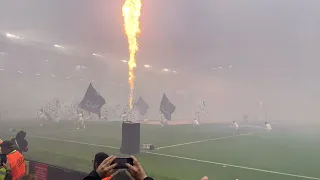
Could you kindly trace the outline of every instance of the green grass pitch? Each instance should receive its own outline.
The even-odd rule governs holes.
[[[158,149],[149,153],[141,153],[136,155],[149,175],[159,180],[197,180],[206,175],[211,180],[289,180],[320,179],[320,132],[316,126],[287,126],[273,125],[274,131],[267,133],[262,129],[251,127],[242,127],[238,133],[227,124],[204,124],[195,128],[190,125],[179,125],[163,127],[156,125],[141,124],[141,143],[153,143]],[[29,142],[29,152],[24,155],[29,158],[47,163],[87,172],[91,171],[92,165],[91,160],[96,152],[104,151],[110,154],[119,154],[119,149],[121,142],[121,123],[117,122],[101,123],[91,123],[86,130],[76,130],[76,126],[72,123],[64,123],[42,127],[35,122],[1,122],[0,131],[0,138],[5,139],[13,136],[9,131],[9,127],[19,130],[23,128],[28,134],[27,138]]]

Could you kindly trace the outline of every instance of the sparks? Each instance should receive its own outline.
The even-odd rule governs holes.
[[[124,24],[125,32],[127,36],[128,40],[130,57],[128,62],[129,72],[129,78],[128,80],[130,88],[130,92],[129,103],[131,109],[133,106],[132,101],[133,103],[134,89],[134,83],[135,79],[134,70],[136,67],[136,61],[135,56],[138,49],[137,35],[140,33],[139,23],[139,19],[141,14],[141,10],[142,4],[141,0],[125,0],[125,2],[123,6],[122,7],[122,14],[124,18]]]

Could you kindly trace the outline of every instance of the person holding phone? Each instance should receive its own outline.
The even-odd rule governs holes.
[[[117,165],[119,167],[117,163],[116,156],[110,156],[104,160],[103,161],[100,165],[96,168],[95,173],[90,174],[82,180],[102,180],[107,177],[109,177],[116,172],[116,169]],[[128,163],[125,164],[125,165],[132,177],[136,180],[153,180],[153,178],[147,176],[145,172],[142,167],[138,161],[135,157],[131,156],[132,160],[133,160],[132,165]],[[120,158],[118,159],[122,159],[124,158]],[[122,161],[117,161],[120,162]]]
[[[105,159],[109,157],[107,153],[102,152],[98,152],[100,153],[95,154],[94,160],[92,160],[93,166],[93,171],[90,172],[87,178],[88,179],[89,177],[89,179],[93,177],[96,177],[97,175],[97,171],[96,171],[99,166]],[[113,177],[112,176],[113,175],[108,176],[102,179],[105,180],[109,180]]]

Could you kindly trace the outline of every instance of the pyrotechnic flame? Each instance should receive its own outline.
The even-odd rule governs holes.
[[[122,7],[122,12],[124,19],[124,24],[125,30],[128,40],[130,56],[128,63],[129,71],[129,78],[128,80],[130,88],[130,92],[129,103],[131,109],[133,107],[132,100],[133,102],[134,87],[134,83],[135,79],[134,70],[136,67],[136,61],[135,56],[138,49],[137,35],[140,33],[139,23],[139,19],[141,14],[141,8],[142,4],[141,0],[126,0],[123,6]]]

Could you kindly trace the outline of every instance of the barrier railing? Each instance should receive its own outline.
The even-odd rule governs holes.
[[[37,180],[81,180],[88,174],[86,173],[69,169],[56,166],[36,161],[30,161],[26,160],[26,173],[30,175],[34,175]],[[126,170],[120,170],[113,174],[113,178],[111,179],[119,179],[124,180],[124,179],[128,180],[132,178]]]
[[[86,175],[86,173],[69,169],[63,168],[57,166],[51,165],[44,163],[36,161],[28,161],[27,159],[26,163],[27,169],[27,173],[35,176],[37,180],[82,180]]]

